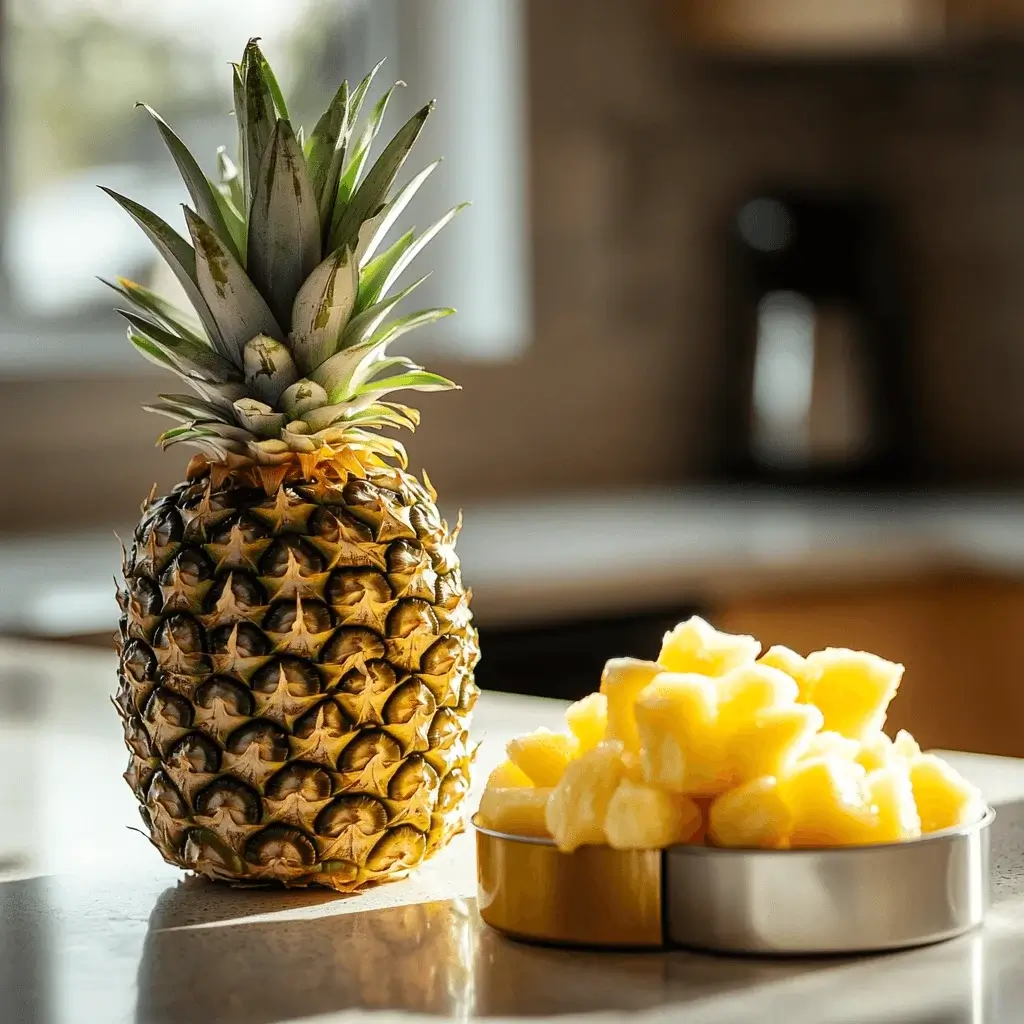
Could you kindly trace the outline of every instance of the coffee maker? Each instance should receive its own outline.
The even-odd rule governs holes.
[[[745,197],[735,209],[729,226],[724,357],[721,362],[717,473],[719,478],[812,486],[898,486],[912,483],[918,469],[914,398],[909,369],[909,317],[904,261],[892,215],[881,203],[866,196],[771,188]]]

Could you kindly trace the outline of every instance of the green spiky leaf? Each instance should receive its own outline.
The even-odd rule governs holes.
[[[369,157],[373,142],[380,130],[390,100],[397,88],[404,86],[403,82],[397,82],[385,92],[374,106],[360,135],[352,149],[351,155],[339,179],[334,214],[332,221],[332,231],[343,214],[346,205],[351,199],[357,188]]]
[[[222,406],[193,395],[161,394],[157,396],[160,400],[161,411],[169,414],[171,411],[187,419],[198,420],[196,419],[214,420],[223,418],[225,411]]]
[[[359,230],[356,252],[357,260],[361,269],[372,259],[377,249],[422,185],[441,162],[440,158],[419,172],[388,201],[381,210],[362,224]]]
[[[413,230],[409,230],[395,241],[383,252],[364,265],[360,271],[359,290],[354,312],[359,313],[378,301],[383,293],[384,285],[395,265],[413,243],[416,237]]]
[[[268,438],[277,437],[287,421],[284,413],[276,412],[268,405],[251,398],[245,398],[234,403],[234,412],[241,426],[262,438]]]
[[[342,338],[341,349],[358,345],[375,332],[378,327],[393,309],[424,282],[429,275],[424,275],[402,290],[374,304],[351,318]]]
[[[118,278],[116,283],[100,277],[103,283],[125,298],[142,311],[148,314],[169,330],[199,345],[209,346],[209,342],[201,325],[189,314],[179,309],[161,296],[138,284],[125,278]]]
[[[348,137],[349,92],[347,81],[343,81],[327,109],[318,121],[310,138],[306,155],[310,179],[317,202],[322,235],[326,239],[332,219],[340,174],[344,163]]]
[[[244,345],[250,339],[262,333],[283,342],[285,335],[266,302],[234,257],[220,241],[210,227],[189,209],[185,208],[186,221],[195,246],[197,280],[204,299],[217,324],[226,356],[237,366],[242,366]]]
[[[146,103],[138,103],[137,107],[142,107],[154,121],[180,173],[199,216],[205,220],[225,243],[231,247],[235,255],[239,256],[234,239],[223,216],[219,194],[203,172],[192,154],[177,135],[157,112]]]
[[[242,379],[238,369],[210,348],[174,334],[154,322],[128,310],[116,309],[118,313],[126,319],[135,333],[143,336],[165,356],[182,372],[199,376],[204,379],[216,382],[225,382]]]
[[[243,91],[243,111],[241,120],[243,153],[242,161],[247,203],[251,203],[256,188],[257,176],[264,153],[270,142],[277,116],[272,93],[263,71],[265,62],[256,39],[250,39],[245,50],[240,68]]]
[[[331,248],[347,245],[354,248],[361,224],[386,203],[388,193],[421,131],[426,120],[435,105],[432,101],[409,119],[390,141],[343,210],[336,208],[331,234]]]
[[[189,300],[202,321],[214,348],[224,355],[222,335],[198,284],[195,250],[183,238],[158,216],[136,202],[101,185],[102,190],[119,204],[136,222],[150,239],[181,284]]]
[[[351,93],[349,107],[348,130],[352,131],[359,116],[367,94],[377,74],[386,60],[381,59],[359,83]]]
[[[460,387],[449,379],[437,374],[422,370],[418,370],[362,384],[354,391],[357,397],[372,396],[376,398],[397,390],[438,391],[457,389]]]
[[[402,252],[386,274],[381,284],[379,295],[384,295],[398,280],[415,258],[437,235],[450,222],[463,210],[468,207],[470,203],[461,203],[449,210],[437,221],[428,228],[420,235]]]
[[[354,258],[348,249],[339,249],[315,269],[302,286],[295,300],[291,315],[293,342],[293,353],[300,368],[307,373],[319,365],[336,351],[355,304],[358,287],[358,272]]]
[[[301,286],[320,261],[320,227],[316,204],[303,156],[288,120],[281,119],[277,123],[259,171],[249,219],[247,253],[247,273],[266,300],[277,321],[286,332],[291,327],[292,307]]]
[[[272,98],[278,118],[289,119],[288,109],[284,95],[279,85],[276,76],[261,50],[257,49],[260,71]]]

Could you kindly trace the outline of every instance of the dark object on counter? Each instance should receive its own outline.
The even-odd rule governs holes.
[[[904,271],[892,219],[884,207],[871,199],[841,195],[768,191],[743,201],[731,221],[727,275],[728,320],[719,409],[721,446],[716,476],[790,484],[864,486],[912,483],[918,464],[913,396],[908,363],[908,316]]]
[[[559,622],[509,626],[479,625],[480,643],[484,655],[475,672],[476,683],[483,689],[528,695],[577,700],[596,690],[605,662],[610,658],[628,655],[649,659],[657,658],[663,634],[699,610],[691,606],[664,611],[612,617],[598,617]]]

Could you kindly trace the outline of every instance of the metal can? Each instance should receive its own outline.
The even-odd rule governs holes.
[[[773,955],[849,954],[906,948],[952,938],[981,924],[989,904],[989,832],[996,813],[990,807],[977,822],[900,843],[798,850],[729,849],[703,846],[676,846],[661,850],[618,851],[604,846],[584,846],[571,853],[561,853],[550,839],[507,835],[476,825],[480,913],[485,922],[512,937],[567,945],[656,948],[679,946],[718,952]]]

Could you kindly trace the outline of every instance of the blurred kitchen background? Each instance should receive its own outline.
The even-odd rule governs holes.
[[[421,227],[458,198],[476,201],[433,250],[433,293],[461,310],[418,350],[465,390],[422,400],[423,426],[409,444],[414,469],[426,465],[451,518],[464,508],[463,558],[483,634],[483,686],[569,697],[591,690],[608,655],[654,656],[662,629],[696,609],[719,624],[804,650],[829,644],[868,647],[909,666],[892,724],[911,722],[924,743],[1024,756],[1024,401],[1024,0],[289,0],[2,0],[0,275],[0,634],[107,645],[115,622],[116,530],[127,536],[145,493],[180,480],[188,454],[152,447],[161,422],[139,408],[168,382],[129,349],[98,274],[168,284],[142,233],[94,185],[103,182],[174,218],[185,193],[154,129],[134,101],[149,101],[212,166],[216,144],[232,142],[228,63],[257,34],[307,125],[344,77],[357,78],[388,53],[380,87],[399,76],[410,84],[389,123],[426,93],[440,105],[418,148],[423,163],[443,152],[447,160],[413,215]]]

